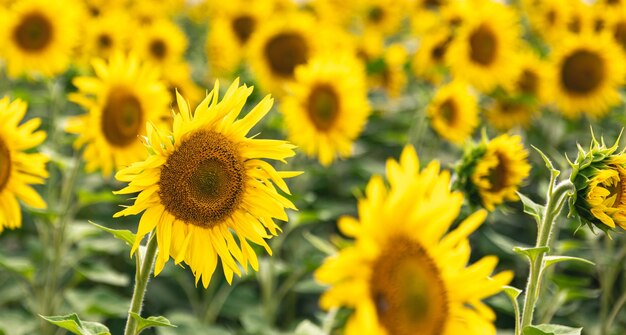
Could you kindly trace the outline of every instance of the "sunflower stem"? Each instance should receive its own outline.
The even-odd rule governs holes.
[[[136,272],[135,279],[135,285],[127,319],[124,335],[137,335],[137,320],[132,317],[130,313],[135,313],[139,315],[141,312],[143,301],[147,287],[149,277],[155,262],[157,251],[157,240],[155,236],[151,235],[144,255],[140,270]]]
[[[538,235],[536,244],[536,248],[549,247],[550,238],[556,219],[562,208],[564,203],[568,197],[575,192],[575,187],[570,180],[565,180],[555,186],[552,182],[549,189],[543,216],[538,231]],[[533,314],[537,300],[541,281],[541,275],[543,275],[545,251],[541,251],[534,260],[531,260],[529,276],[526,289],[523,309],[522,313],[521,332],[527,326],[532,325]]]

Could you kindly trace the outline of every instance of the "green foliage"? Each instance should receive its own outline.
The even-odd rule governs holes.
[[[107,327],[99,323],[95,322],[81,321],[79,317],[73,313],[68,315],[60,316],[40,316],[45,320],[61,328],[68,330],[74,334],[79,335],[111,335]]]
[[[137,329],[135,334],[139,334],[144,330],[151,327],[176,327],[175,325],[171,324],[169,320],[162,316],[151,316],[147,318],[144,318],[137,314],[130,312],[130,316],[138,322]]]
[[[529,326],[525,327],[523,331],[523,335],[581,335],[582,331],[582,328],[574,328],[558,325],[546,324],[535,326]]]

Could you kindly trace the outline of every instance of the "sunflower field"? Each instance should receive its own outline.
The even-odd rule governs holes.
[[[148,335],[626,335],[626,143],[622,132],[626,122],[626,1],[617,0],[0,0],[0,335]]]

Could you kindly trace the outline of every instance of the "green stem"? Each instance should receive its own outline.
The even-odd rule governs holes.
[[[156,258],[157,250],[157,241],[156,237],[151,235],[146,249],[144,258],[140,269],[135,276],[135,285],[125,329],[124,335],[136,335],[137,321],[131,315],[131,313],[135,313],[139,315],[141,312],[143,301],[149,278],[151,272]]]
[[[538,235],[536,245],[537,248],[544,247],[549,247],[550,238],[555,221],[562,208],[567,196],[575,191],[575,187],[568,179],[555,186],[551,185],[549,189],[545,211],[538,230]],[[534,261],[531,261],[530,271],[527,286],[525,292],[525,297],[522,315],[521,330],[532,324],[533,314],[537,300],[539,291],[544,262],[545,252],[540,252]]]

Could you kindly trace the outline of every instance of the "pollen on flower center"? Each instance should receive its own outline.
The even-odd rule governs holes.
[[[312,89],[307,102],[307,110],[309,117],[317,129],[323,131],[330,129],[338,118],[339,110],[339,99],[337,94],[331,86],[323,84],[322,85],[318,85]]]
[[[232,28],[239,42],[243,44],[247,42],[253,31],[256,25],[256,21],[251,16],[243,15],[236,18],[232,21]]]
[[[25,16],[23,19],[15,29],[13,33],[13,37],[17,44],[23,49],[27,51],[32,51],[34,52],[43,50],[51,42],[53,35],[53,27],[48,18],[37,12],[33,12]]]
[[[9,179],[11,172],[11,157],[10,152],[7,146],[4,141],[0,137],[0,192],[4,189]]]
[[[269,40],[265,46],[264,53],[269,63],[271,70],[276,74],[285,77],[293,77],[295,68],[299,65],[306,63],[308,58],[309,50],[307,43],[302,36],[296,33],[280,33]]]
[[[605,65],[603,59],[596,53],[582,49],[578,49],[565,58],[562,66],[560,79],[562,84],[566,90],[574,94],[579,94],[584,95],[592,92],[600,86],[604,78]]]
[[[162,169],[159,184],[159,195],[166,210],[180,220],[201,227],[210,227],[222,221],[237,209],[245,190],[245,167],[234,144],[223,135],[212,131],[197,131],[187,138],[181,144],[168,158]]]
[[[442,334],[445,321],[448,315],[448,297],[438,269],[432,259],[421,245],[403,236],[392,237],[373,265],[371,278],[369,283],[371,297],[376,306],[376,311],[380,324],[384,326],[388,334],[401,335],[411,335],[418,334],[429,335]]]
[[[490,28],[483,24],[474,30],[469,37],[470,57],[473,61],[481,65],[486,66],[490,65],[495,60],[498,46],[496,37],[494,33]]]
[[[113,89],[109,95],[102,111],[102,130],[105,137],[110,144],[119,147],[125,147],[137,141],[137,137],[143,124],[143,115],[141,103],[135,95],[118,87],[117,89]]]

